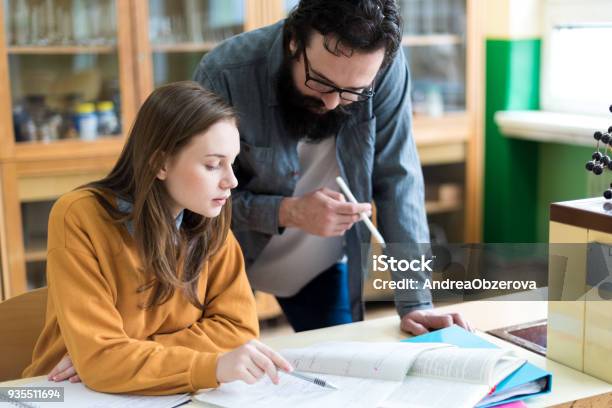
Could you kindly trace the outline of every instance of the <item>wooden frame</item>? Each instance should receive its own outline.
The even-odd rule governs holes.
[[[27,290],[24,251],[20,204],[17,198],[17,181],[16,166],[14,162],[0,163],[0,184],[2,187],[2,202],[0,206],[2,207],[2,216],[0,224],[3,228],[0,238],[5,237],[2,243],[3,263],[3,285],[4,297],[7,299],[12,296],[20,294]]]
[[[149,14],[148,1],[133,2],[131,7],[134,23],[132,32],[133,48],[136,56],[134,66],[134,75],[136,87],[137,106],[140,106],[154,89],[154,81],[152,55],[152,50],[149,38]]]
[[[4,186],[0,177],[0,302],[8,297],[6,290],[9,286],[9,277],[8,254],[7,241],[8,243],[4,206],[3,204],[4,200]]]
[[[468,76],[467,85],[468,92],[466,96],[467,110],[470,115],[470,127],[472,134],[468,141],[466,162],[465,227],[465,241],[473,243],[482,241],[482,224],[483,198],[482,194],[484,178],[483,172],[484,154],[484,105],[485,101],[484,86],[484,36],[481,28],[484,24],[484,3],[479,0],[466,0],[467,10],[467,53],[466,58],[467,66],[466,71]]]
[[[7,136],[13,134],[13,125],[12,114],[10,81],[9,72],[6,41],[4,22],[4,16],[3,3],[0,3],[0,89],[5,89],[0,95],[0,141],[4,141],[0,145],[0,160],[9,157],[13,156],[14,143],[11,139],[10,143],[6,143]]]

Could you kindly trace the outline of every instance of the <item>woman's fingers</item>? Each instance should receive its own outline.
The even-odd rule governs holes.
[[[262,351],[257,350],[252,356],[253,362],[257,365],[259,369],[263,370],[268,376],[274,384],[278,384],[279,380],[278,374],[277,372],[277,368],[273,361],[261,352]]]
[[[70,378],[71,377],[76,375],[76,371],[74,367],[72,365],[68,367],[68,368],[61,372],[55,375],[53,378],[54,381],[62,381]]]
[[[72,383],[76,383],[81,382],[81,380],[79,376],[77,375],[75,375],[71,377],[67,380]]]
[[[66,354],[51,371],[48,375],[48,380],[60,381],[66,378],[59,379],[58,375],[64,372],[68,369],[73,366],[70,356]]]
[[[293,368],[289,362],[283,357],[278,353],[266,345],[258,341],[255,345],[258,350],[271,360],[278,367],[284,370],[289,372],[293,371]]]

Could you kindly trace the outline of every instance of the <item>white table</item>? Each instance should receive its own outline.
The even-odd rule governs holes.
[[[548,407],[586,399],[601,395],[596,406],[590,399],[592,405],[575,405],[582,407],[612,407],[612,384],[602,381],[563,365],[482,332],[489,330],[546,318],[547,314],[547,302],[523,301],[478,301],[443,307],[437,310],[443,310],[461,312],[478,331],[478,334],[487,340],[502,347],[515,350],[518,355],[523,357],[533,364],[548,371],[553,374],[552,393],[526,400],[528,407]],[[399,329],[399,317],[393,316],[283,336],[263,337],[264,342],[277,349],[307,346],[317,342],[334,340],[347,341],[396,341],[409,337]],[[1,383],[2,386],[23,384],[27,379]],[[201,407],[205,405],[198,403],[192,403],[184,406]]]

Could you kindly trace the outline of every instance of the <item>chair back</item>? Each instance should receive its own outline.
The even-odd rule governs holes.
[[[31,363],[33,350],[37,340],[43,328],[45,320],[47,296],[47,288],[43,287],[14,297],[0,303],[0,381],[19,379],[23,370]]]

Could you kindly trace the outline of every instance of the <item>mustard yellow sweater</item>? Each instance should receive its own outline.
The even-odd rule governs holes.
[[[202,272],[198,289],[199,298],[205,305],[204,312],[190,304],[179,290],[167,302],[148,310],[139,307],[147,302],[150,291],[138,294],[137,289],[145,283],[133,237],[124,226],[113,223],[90,191],[75,191],[62,196],[55,204],[50,214],[48,238],[47,275],[49,293],[45,325],[35,347],[32,364],[23,372],[24,377],[47,374],[66,353],[70,355],[77,372],[84,383],[94,390],[113,393],[166,394],[188,392],[217,386],[216,367],[220,353],[238,347],[259,334],[254,299],[246,276],[240,247],[231,231],[221,250],[209,259]]]

